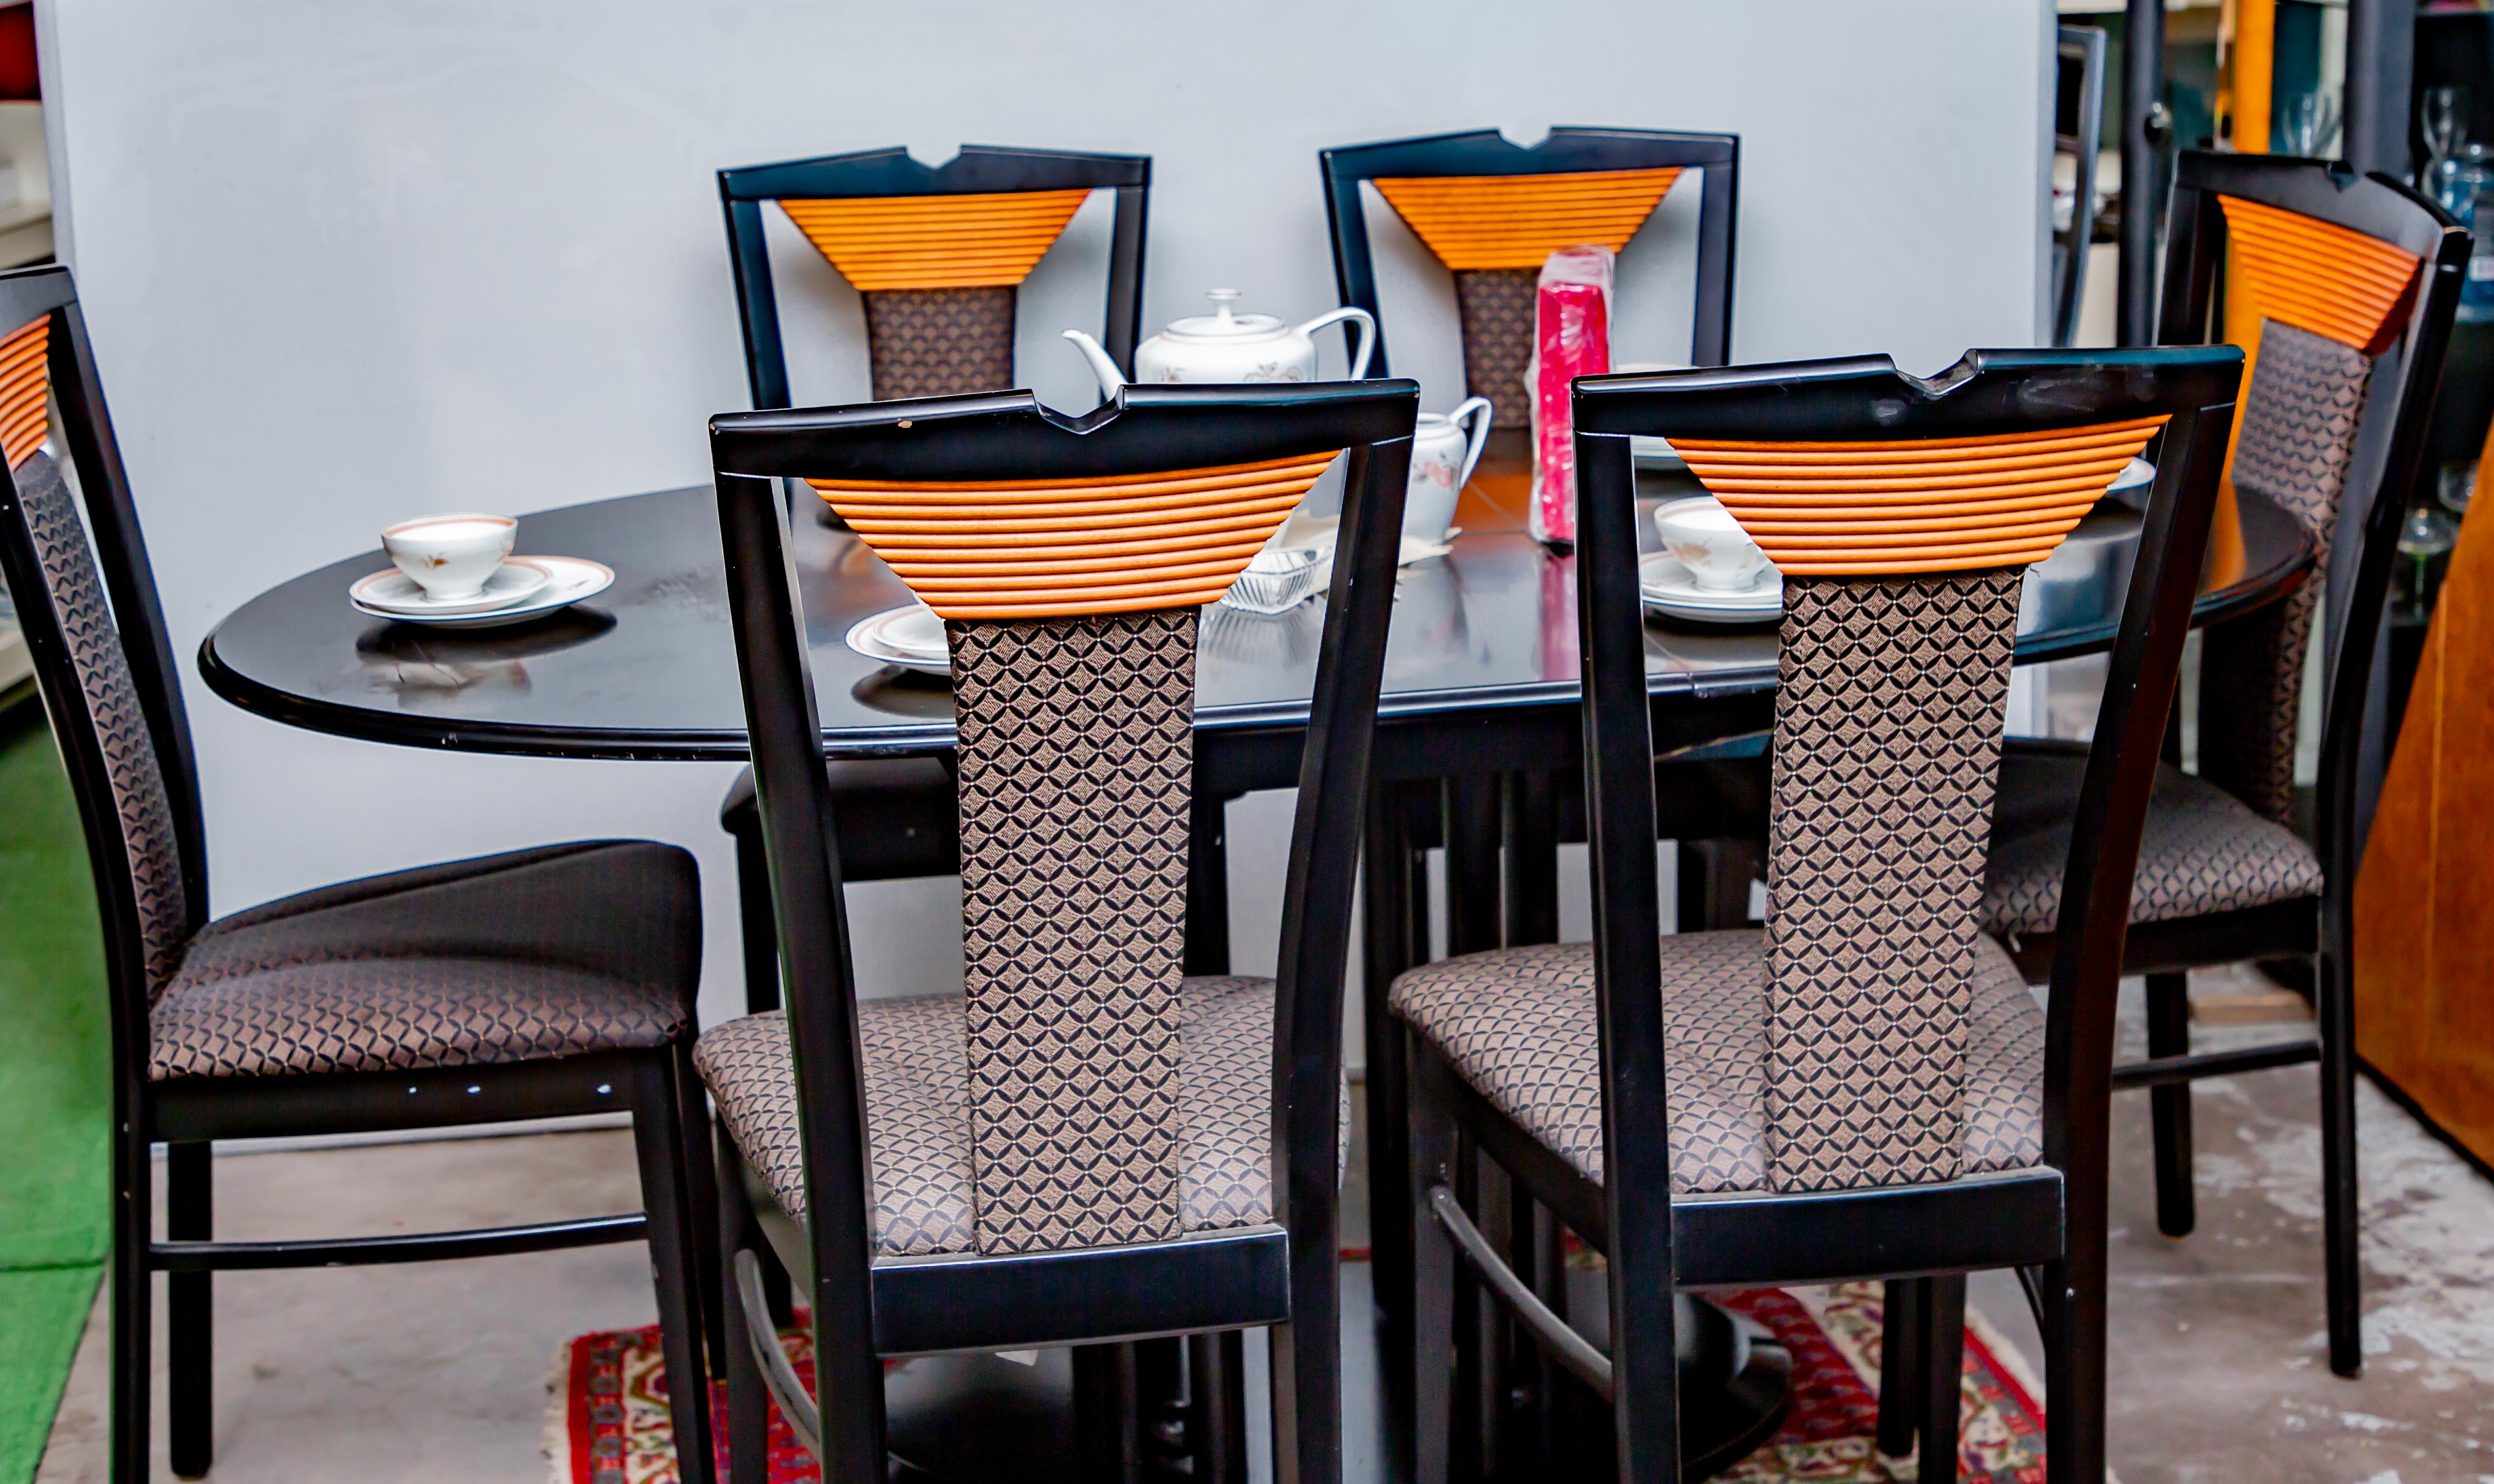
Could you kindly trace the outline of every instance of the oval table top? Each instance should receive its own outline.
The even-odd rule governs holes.
[[[244,710],[309,730],[391,743],[509,754],[599,758],[743,760],[747,751],[712,489],[698,486],[557,508],[522,519],[517,552],[593,558],[615,569],[617,582],[595,599],[511,628],[452,633],[365,617],[348,606],[349,584],[389,564],[378,551],[354,556],[277,586],[235,610],[204,641],[198,662],[211,689]],[[1508,708],[1572,707],[1579,696],[1572,556],[1552,553],[1524,530],[1514,477],[1477,479],[1465,495],[1450,553],[1402,569],[1380,715],[1410,720]],[[849,533],[801,512],[793,527],[825,746],[835,757],[942,752],[954,743],[948,682],[886,666],[848,650],[843,636],[859,619],[911,600],[900,582]],[[1280,616],[1262,617],[1218,604],[1204,610],[1198,672],[1200,730],[1303,726],[1323,610],[1321,597]],[[2018,650],[2021,662],[2077,655],[2111,645],[2141,517],[2107,500],[2026,582]],[[1779,645],[1773,625],[1725,630],[1653,620],[1646,630],[1649,684],[1658,698],[1773,691]],[[2195,617],[2203,622],[2259,606],[2294,589],[2309,569],[2314,550],[2298,525],[2276,506],[2245,495],[2236,517],[2238,543],[2218,535],[2220,580],[2204,591]],[[1687,474],[1640,471],[1640,504],[1702,492]]]

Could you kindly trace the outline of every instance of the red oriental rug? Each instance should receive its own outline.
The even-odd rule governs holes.
[[[1793,1356],[1795,1396],[1790,1413],[1775,1439],[1719,1477],[1736,1484],[1808,1480],[1811,1484],[1898,1484],[1918,1477],[1914,1462],[1882,1458],[1874,1447],[1881,1310],[1879,1285],[1862,1283],[1830,1289],[1761,1289],[1712,1297],[1770,1327]],[[546,1439],[553,1484],[675,1484],[677,1473],[656,1329],[653,1327],[581,1336],[563,1345],[553,1378]],[[2044,1477],[2042,1408],[2035,1382],[2020,1359],[1979,1315],[1968,1312],[1959,1478],[1978,1484],[2040,1484]],[[769,1484],[814,1484],[818,1469],[773,1408]],[[799,1376],[811,1386],[813,1372],[809,1339],[801,1328],[780,1337]]]

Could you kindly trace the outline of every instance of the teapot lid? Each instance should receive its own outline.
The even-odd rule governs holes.
[[[1216,314],[1179,318],[1169,325],[1165,333],[1175,338],[1200,340],[1247,341],[1272,338],[1289,332],[1280,317],[1267,314],[1234,314],[1232,306],[1242,295],[1235,288],[1216,288],[1207,291],[1206,296],[1215,306]]]

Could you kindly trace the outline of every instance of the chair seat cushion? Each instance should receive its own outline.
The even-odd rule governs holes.
[[[2218,787],[2169,765],[2159,767],[2146,818],[2130,914],[2132,923],[2167,922],[2319,895],[2324,882],[2320,862],[2306,842]],[[1987,931],[2003,935],[2054,931],[2059,917],[2060,895],[2085,758],[2083,751],[2030,744],[2007,749],[2000,774],[1983,913]]]
[[[151,1010],[150,1077],[228,1077],[392,1071],[500,1063],[668,1045],[691,1033],[700,951],[699,892],[692,858],[675,846],[623,840],[549,847],[362,879],[278,900],[208,924],[188,945],[179,968]]]
[[[877,1251],[888,1257],[975,1251],[968,1077],[963,998],[950,994],[863,1001],[858,1006],[858,1037],[864,1066]],[[1201,977],[1182,980],[1178,1108],[1181,1125],[1180,1220],[1188,1232],[1267,1224],[1272,1218],[1271,1159],[1273,981],[1236,977]],[[806,1213],[790,1040],[784,1015],[775,1011],[727,1022],[701,1035],[693,1055],[726,1127],[781,1209],[802,1223]]]
[[[1590,1179],[1602,1179],[1603,1158],[1594,954],[1590,944],[1538,946],[1462,956],[1422,966],[1398,978],[1391,990],[1391,1009],[1441,1053],[1492,1105]],[[1667,935],[1660,940],[1673,1190],[1685,1196],[1766,1190],[1767,970],[1764,932],[1747,929]],[[2044,1015],[2003,949],[1978,934],[1965,1057],[1963,1168],[1969,1173],[2032,1166],[2041,1159]]]

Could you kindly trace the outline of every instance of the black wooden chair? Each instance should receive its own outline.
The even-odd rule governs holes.
[[[1130,377],[1141,316],[1150,157],[970,146],[941,167],[926,167],[897,147],[718,171],[753,405],[759,409],[790,407],[788,376],[763,224],[763,205],[775,201],[863,296],[874,395],[877,401],[1007,389],[1015,380],[1013,346],[1017,289],[1094,189],[1113,190],[1115,201],[1103,345]]]
[[[1456,1407],[1450,1382],[1482,1327],[1455,1312],[1457,1253],[1550,1352],[1611,1402],[1620,1478],[1669,1478],[1680,1465],[1674,1289],[1923,1274],[1957,1294],[1968,1270],[2017,1267],[2036,1297],[2048,1348],[2048,1460],[2053,1481],[2103,1476],[2106,1100],[2132,864],[2206,538],[2242,357],[2232,348],[2161,350],[1977,352],[1931,381],[1899,374],[1885,357],[1579,381],[1575,401],[1580,494],[1579,585],[1596,932],[1592,945],[1516,949],[1451,959],[1408,972],[1391,990],[1411,1063],[1418,1479],[1445,1478]],[[1654,758],[1628,436],[1664,436],[1784,571],[1781,684],[1776,701],[1769,914],[1766,930],[1658,934]],[[2087,924],[2058,941],[2048,1013],[1979,921],[1985,854],[2023,567],[2050,554],[2131,454],[2162,429],[2164,448],[2077,812],[2083,848],[2066,852],[2062,892]],[[1597,1353],[1482,1239],[1459,1197],[1465,1166],[1482,1155],[1608,1257],[1609,1355]],[[1924,1458],[1956,1457],[1956,1392],[1931,1389]],[[1959,1333],[1934,1328],[1925,1349],[1931,1375],[1957,1374]]]
[[[2241,337],[2251,357],[2229,481],[2240,499],[2269,500],[2300,522],[2323,553],[2314,580],[2279,603],[2207,629],[2203,652],[2197,776],[2170,765],[2158,771],[2142,846],[2124,972],[2147,976],[2148,1060],[2116,1069],[2115,1087],[2151,1087],[2160,1229],[2179,1237],[2193,1228],[2189,1080],[2317,1059],[2321,1065],[2327,1296],[2332,1370],[2353,1377],[2361,1367],[2351,972],[2352,896],[2362,847],[2359,772],[2364,715],[2400,521],[2418,469],[2470,247],[2467,232],[2397,181],[2313,161],[2192,151],[2178,161],[2159,337],[2167,345]],[[2057,863],[2068,843],[2083,746],[2021,742],[2004,764],[1984,920],[2039,982],[2056,954]],[[2319,1038],[2193,1056],[2189,1051],[2187,971],[2192,967],[2313,955]],[[2324,573],[2328,576],[2322,653],[2326,678],[2317,797],[2310,843],[2295,833],[2297,709]],[[2236,268],[2225,288],[2225,325],[2212,324],[2219,275],[2231,244]]]
[[[148,1477],[152,1275],[167,1273],[170,1463],[181,1477],[201,1477],[210,1466],[210,1284],[213,1271],[431,1260],[648,1239],[686,1479],[710,1477],[699,1260],[711,1248],[695,1222],[712,1185],[709,1148],[686,1126],[699,1093],[689,1070],[702,928],[694,863],[682,849],[648,841],[585,841],[436,865],[325,887],[210,922],[200,797],[175,660],[69,272],[50,266],[1,277],[0,430],[10,473],[0,507],[0,559],[85,827],[104,929],[115,1087],[111,1294],[111,1477],[135,1483]],[[211,1239],[213,1140],[439,1127],[629,1110],[648,1212],[515,1227],[346,1239],[220,1242]],[[167,1144],[166,1241],[153,1239],[151,1143]]]
[[[1270,1325],[1281,1476],[1338,1478],[1341,1455],[1336,1188],[1342,1137],[1340,1004],[1370,740],[1382,674],[1416,388],[1407,380],[1267,388],[1130,387],[1080,419],[1053,413],[1025,393],[715,418],[713,455],[788,1008],[713,1028],[695,1052],[724,1124],[723,1145],[801,1227],[813,1286],[817,1395],[806,1396],[773,1338],[754,1226],[739,1177],[720,1181],[737,1285],[726,1306],[731,1471],[759,1478],[765,1388],[843,1484],[885,1476],[882,1355],[1071,1344]],[[958,730],[967,995],[861,1001],[851,979],[838,861],[778,481],[805,477],[948,623]],[[1350,449],[1344,528],[1311,706],[1276,981],[1185,976],[1197,609],[1214,600],[1332,459]],[[1007,546],[991,530],[1007,511],[1041,546]]]
[[[867,323],[869,371],[876,400],[1001,391],[1015,385],[1014,333],[1017,288],[1094,189],[1115,192],[1103,345],[1130,376],[1141,316],[1150,158],[971,146],[940,167],[922,165],[899,147],[723,170],[718,175],[753,407],[790,407],[788,376],[764,227],[764,205],[776,201],[862,294]],[[828,767],[845,881],[950,876],[959,869],[954,780],[946,765],[930,760],[842,760]],[[742,772],[721,804],[721,826],[736,841],[748,1010],[762,1012],[778,1004],[778,974],[771,926],[771,899],[751,770]]]
[[[1386,342],[1360,184],[1372,185],[1454,278],[1469,394],[1491,400],[1494,427],[1523,427],[1528,419],[1523,379],[1532,348],[1536,281],[1544,260],[1555,250],[1588,244],[1623,249],[1688,168],[1702,171],[1691,363],[1715,367],[1728,359],[1739,140],[1737,136],[1562,128],[1529,150],[1489,130],[1326,149],[1320,156],[1340,301],[1378,316],[1379,329],[1369,374],[1386,377]]]

